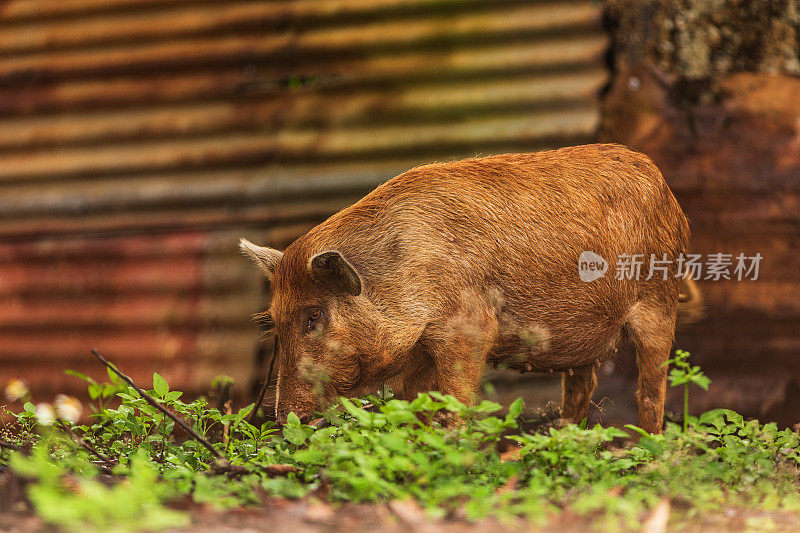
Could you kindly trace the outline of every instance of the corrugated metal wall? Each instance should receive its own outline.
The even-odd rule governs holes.
[[[75,382],[60,375],[62,368],[97,371],[86,350],[95,345],[140,379],[156,367],[180,387],[199,388],[215,373],[226,372],[244,380],[252,372],[257,330],[248,317],[264,303],[260,276],[236,253],[235,237],[240,234],[280,246],[382,181],[414,165],[431,161],[513,151],[529,151],[592,140],[598,121],[598,92],[608,78],[603,57],[607,47],[599,6],[592,1],[398,0],[193,1],[187,0],[0,0],[0,383],[13,376],[27,377],[45,394]]]

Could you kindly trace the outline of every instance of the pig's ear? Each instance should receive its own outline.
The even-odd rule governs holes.
[[[267,274],[272,274],[283,256],[283,252],[267,247],[262,247],[254,244],[246,239],[241,238],[239,244],[241,251],[252,258],[262,269]]]
[[[310,269],[316,279],[335,288],[353,296],[357,296],[361,293],[362,285],[360,277],[352,266],[339,252],[333,251],[327,251],[319,254],[313,257],[310,262]]]

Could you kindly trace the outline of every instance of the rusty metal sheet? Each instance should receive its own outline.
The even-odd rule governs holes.
[[[96,346],[145,384],[155,368],[178,387],[199,392],[217,372],[235,375],[243,393],[256,366],[258,327],[249,318],[264,305],[264,280],[235,247],[239,235],[280,247],[391,176],[425,162],[512,151],[527,151],[592,140],[598,121],[597,97],[608,76],[604,55],[608,45],[598,5],[590,0],[327,0],[199,2],[174,0],[9,0],[0,3],[0,384],[15,376],[29,380],[41,401],[57,391],[77,392],[82,384],[62,373],[65,367],[103,377],[86,350]]]
[[[0,53],[31,53],[36,51],[78,49],[93,46],[108,46],[115,43],[134,42],[140,39],[156,40],[181,36],[197,36],[225,32],[236,32],[260,30],[286,14],[287,6],[261,0],[242,1],[230,1],[218,4],[196,4],[189,9],[183,5],[164,6],[154,9],[129,11],[123,14],[103,12],[94,13],[72,12],[72,16],[80,15],[79,24],[70,24],[61,19],[34,19],[15,26],[15,31],[0,32]],[[146,7],[141,4],[133,7]]]
[[[218,64],[205,65],[206,72],[198,72],[202,65],[183,71],[165,67],[145,76],[140,73],[116,71],[103,77],[60,80],[56,83],[27,74],[10,83],[0,83],[0,116],[26,115],[67,110],[93,110],[104,107],[125,108],[162,103],[227,100],[246,102],[253,97],[279,98],[290,104],[301,92],[325,90],[345,91],[379,86],[390,93],[411,83],[432,82],[459,84],[472,79],[505,79],[515,75],[534,74],[546,75],[555,72],[575,73],[588,68],[605,68],[603,56],[608,47],[608,39],[598,30],[589,35],[565,35],[509,42],[490,43],[474,46],[437,48],[355,57],[343,54],[319,58],[316,54],[302,60],[292,59],[278,61],[261,57],[225,58]]]
[[[258,132],[221,134],[210,139],[153,140],[67,149],[51,149],[45,159],[37,152],[0,154],[0,181],[63,179],[101,174],[140,173],[202,167],[234,166],[242,162],[260,162],[278,159],[300,161],[312,159],[330,160],[351,159],[412,153],[439,156],[448,152],[489,149],[504,145],[515,148],[527,143],[533,149],[541,149],[556,139],[590,138],[598,126],[597,114],[593,108],[586,106],[576,109],[541,111],[532,116],[485,117],[453,123],[392,125],[332,130],[323,135],[316,129],[283,130],[271,135]]]
[[[263,61],[296,64],[301,61],[316,63],[327,61],[334,57],[359,57],[392,54],[410,49],[443,46],[473,47],[480,42],[498,43],[518,40],[528,33],[531,40],[550,37],[574,30],[597,33],[601,17],[599,7],[583,2],[577,5],[543,4],[534,3],[508,9],[499,3],[500,8],[488,13],[451,13],[446,17],[430,21],[417,19],[410,21],[381,20],[370,24],[339,28],[314,28],[304,31],[263,32],[252,35],[234,33],[182,39],[146,41],[95,48],[0,56],[0,83],[35,75],[38,81],[104,76],[131,71],[137,73],[190,68],[234,62]]]
[[[195,0],[61,0],[54,2],[50,0],[7,0],[2,5],[0,12],[4,23],[35,20],[45,20],[69,17],[80,17],[97,12],[124,11],[151,6],[165,7],[171,5],[183,3],[187,5],[197,1]]]
[[[247,102],[216,101],[187,103],[183,105],[165,104],[130,109],[84,112],[71,112],[41,116],[0,119],[0,144],[8,149],[115,143],[145,139],[170,139],[236,130],[266,132],[299,127],[331,127],[351,124],[386,123],[409,123],[442,119],[467,118],[504,109],[533,113],[542,110],[572,109],[582,107],[594,110],[597,93],[608,80],[606,69],[597,67],[591,70],[566,73],[509,76],[496,80],[468,80],[456,85],[443,85],[439,83],[423,83],[397,88],[390,99],[384,90],[369,88],[356,92],[328,91],[300,92],[288,102],[282,99],[254,98]]]
[[[67,386],[67,392],[79,392],[81,384],[62,375],[63,368],[72,368],[102,378],[102,368],[98,368],[86,350],[93,346],[104,350],[136,378],[146,381],[153,369],[160,369],[178,385],[195,389],[193,367],[199,358],[228,361],[237,377],[248,375],[251,352],[242,348],[246,342],[251,348],[259,332],[249,319],[260,298],[259,285],[244,257],[230,257],[235,234],[226,233],[223,239],[207,232],[183,232],[89,239],[61,237],[0,245],[0,383],[17,376],[33,382],[39,392],[48,393]],[[225,332],[220,343],[209,342],[209,336],[217,328]],[[46,381],[36,384],[37,375]]]
[[[287,33],[312,28],[318,30],[311,34],[305,32],[297,45],[325,47],[367,42],[374,46],[390,40],[417,41],[442,34],[442,24],[434,18],[420,18],[420,9],[442,6],[442,2],[428,2],[409,14],[420,23],[409,26],[407,17],[384,18],[366,27],[362,25],[353,28],[353,20],[359,13],[350,11],[344,19],[341,13],[331,13],[324,2],[310,4],[265,2],[261,0],[246,0],[214,5],[200,4],[189,9],[180,5],[153,10],[126,12],[123,17],[118,13],[82,14],[78,24],[65,24],[63,20],[37,20],[15,26],[16,31],[4,32],[0,38],[0,52],[10,53],[47,51],[131,43],[143,38],[151,41],[227,33],[262,33],[266,30],[276,33],[283,28]],[[451,15],[466,7],[472,12],[471,17],[453,26],[471,30],[513,31],[522,27],[557,28],[597,19],[597,10],[586,4],[562,4],[538,6],[536,10],[508,3],[506,17],[487,17],[475,12],[475,3],[463,2],[451,5]],[[339,25],[330,19],[339,16]],[[524,17],[531,17],[531,21],[524,22]]]

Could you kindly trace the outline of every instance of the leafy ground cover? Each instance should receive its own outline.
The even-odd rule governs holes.
[[[87,382],[93,402],[90,424],[71,422],[29,402],[1,430],[0,476],[16,480],[22,498],[43,521],[67,530],[157,530],[188,527],[199,521],[192,509],[213,509],[221,513],[244,509],[264,509],[268,502],[290,500],[303,502],[308,513],[352,513],[353,505],[385,505],[400,518],[414,512],[428,521],[447,520],[463,525],[492,523],[510,527],[546,526],[570,516],[597,529],[639,529],[660,512],[673,528],[691,529],[707,522],[709,514],[736,511],[746,527],[760,529],[797,527],[800,510],[800,437],[794,431],[746,419],[730,410],[714,410],[695,417],[686,415],[682,424],[668,423],[662,435],[651,435],[635,427],[559,427],[533,420],[519,399],[506,410],[487,400],[471,407],[432,391],[409,402],[386,395],[344,400],[312,426],[292,415],[282,428],[272,422],[250,423],[251,405],[229,413],[210,407],[206,398],[187,401],[156,373],[151,388],[142,394],[111,371],[105,384],[75,373]],[[674,386],[688,386],[709,384],[699,369],[688,364],[688,354],[678,352],[669,378]],[[199,438],[188,438],[174,418],[189,425]],[[148,402],[149,398],[176,416],[168,416]]]

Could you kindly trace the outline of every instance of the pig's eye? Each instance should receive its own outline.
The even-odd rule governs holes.
[[[317,325],[322,318],[323,314],[320,309],[311,309],[308,313],[306,328],[308,330],[313,330]]]

